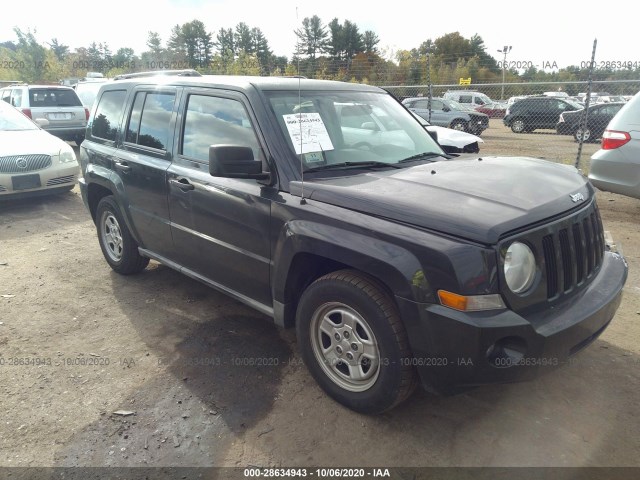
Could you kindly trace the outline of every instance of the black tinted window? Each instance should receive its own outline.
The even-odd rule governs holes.
[[[142,110],[136,144],[158,149],[166,149],[169,136],[169,128],[175,96],[173,93],[146,93]],[[143,93],[139,93],[136,95],[143,95]]]
[[[100,99],[93,119],[92,130],[92,136],[115,141],[118,124],[122,110],[123,105],[126,95],[126,91],[122,90],[109,91],[104,92]]]
[[[460,95],[458,101],[460,103],[472,103],[472,96],[470,95]]]
[[[71,89],[30,89],[29,92],[30,107],[70,107],[83,106],[75,91]]]
[[[125,142],[137,143],[139,131],[141,114],[142,114],[142,108],[145,99],[146,93],[142,92],[138,92],[136,95],[131,113],[130,115],[129,122],[126,132]]]
[[[242,103],[232,99],[199,95],[191,95],[188,100],[188,105],[185,118],[182,147],[182,155],[205,162],[208,161],[208,153],[210,145],[228,144],[246,146],[253,148],[255,158],[262,158],[258,141],[247,113]]]

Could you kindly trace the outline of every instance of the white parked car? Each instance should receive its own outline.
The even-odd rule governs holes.
[[[461,131],[429,124],[430,123],[414,112],[411,112],[425,128],[428,131],[437,135],[436,140],[446,153],[478,153],[480,149],[479,144],[484,142],[481,138],[475,135]]]
[[[77,182],[79,171],[79,165],[72,147],[64,141],[48,133],[18,110],[5,102],[0,102],[0,199],[19,194],[56,193],[72,189]],[[46,124],[47,119],[39,119],[37,123]]]

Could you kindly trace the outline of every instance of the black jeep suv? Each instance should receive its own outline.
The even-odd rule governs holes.
[[[80,153],[83,176],[80,182],[83,199],[96,224],[99,244],[110,267],[124,275],[143,271],[151,258],[217,289],[272,317],[277,324],[296,328],[302,357],[312,374],[328,395],[356,411],[371,413],[387,410],[409,396],[418,380],[429,391],[449,393],[480,384],[524,380],[559,364],[596,339],[616,313],[628,271],[622,256],[607,250],[593,187],[577,170],[540,160],[521,158],[450,159],[410,113],[387,92],[370,86],[296,78],[168,76],[117,80],[101,87]]]
[[[562,113],[582,109],[582,106],[570,100],[547,96],[539,96],[522,99],[517,101],[507,109],[503,122],[505,126],[509,127],[515,133],[523,133],[530,132],[536,129],[556,129],[556,126]]]

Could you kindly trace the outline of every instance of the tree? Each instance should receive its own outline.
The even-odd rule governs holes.
[[[152,54],[156,56],[160,56],[162,54],[163,50],[161,43],[161,38],[157,32],[149,31],[147,40],[146,44]]]
[[[366,30],[363,36],[363,40],[364,52],[368,53],[372,53],[379,54],[377,46],[380,41],[379,37],[372,30]]]
[[[211,34],[207,32],[204,23],[199,20],[194,20],[184,24],[181,28],[181,34],[186,50],[186,56],[191,68],[200,67],[208,67],[211,60],[213,44]]]
[[[169,38],[167,42],[167,49],[172,56],[177,60],[184,60],[186,57],[186,48],[182,28],[180,25],[177,24],[172,27],[171,32]]]
[[[53,61],[58,59],[52,53],[50,57],[47,51],[37,40],[34,34],[29,29],[26,33],[16,27],[14,31],[18,38],[17,46],[14,57],[19,67],[15,69],[19,75],[20,80],[30,83],[36,83],[40,81],[44,81],[51,80],[53,75],[55,75]]]
[[[329,46],[328,33],[318,16],[314,15],[315,16],[303,18],[302,27],[294,31],[297,37],[296,54],[306,55],[314,61],[318,54],[322,54],[326,52]]]
[[[69,53],[69,47],[66,45],[60,44],[57,38],[53,38],[49,44],[51,49],[58,59],[62,62]]]
[[[251,34],[253,46],[253,50],[260,63],[262,71],[262,74],[268,74],[271,69],[271,66],[273,54],[269,46],[267,39],[259,28],[251,28]]]
[[[242,51],[249,54],[254,53],[251,31],[250,27],[244,22],[241,22],[236,25],[234,36],[234,39],[236,50],[238,53]]]
[[[227,29],[221,28],[218,32],[215,45],[221,58],[222,65],[225,68],[233,62],[236,54],[236,49],[233,30],[231,28]]]

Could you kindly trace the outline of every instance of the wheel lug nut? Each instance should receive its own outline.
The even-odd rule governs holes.
[[[337,346],[336,348],[336,352],[340,355],[342,355],[343,351],[342,347],[341,346]]]
[[[347,339],[351,336],[350,335],[348,331],[346,331],[342,334],[345,336],[343,337]]]
[[[341,339],[341,337],[339,333],[335,333],[334,338],[338,341],[342,340]]]
[[[353,354],[351,352],[347,352],[346,356],[349,360],[353,360],[354,358]]]
[[[358,347],[356,343],[352,343],[351,345],[351,349],[354,351],[357,351],[358,349]]]

